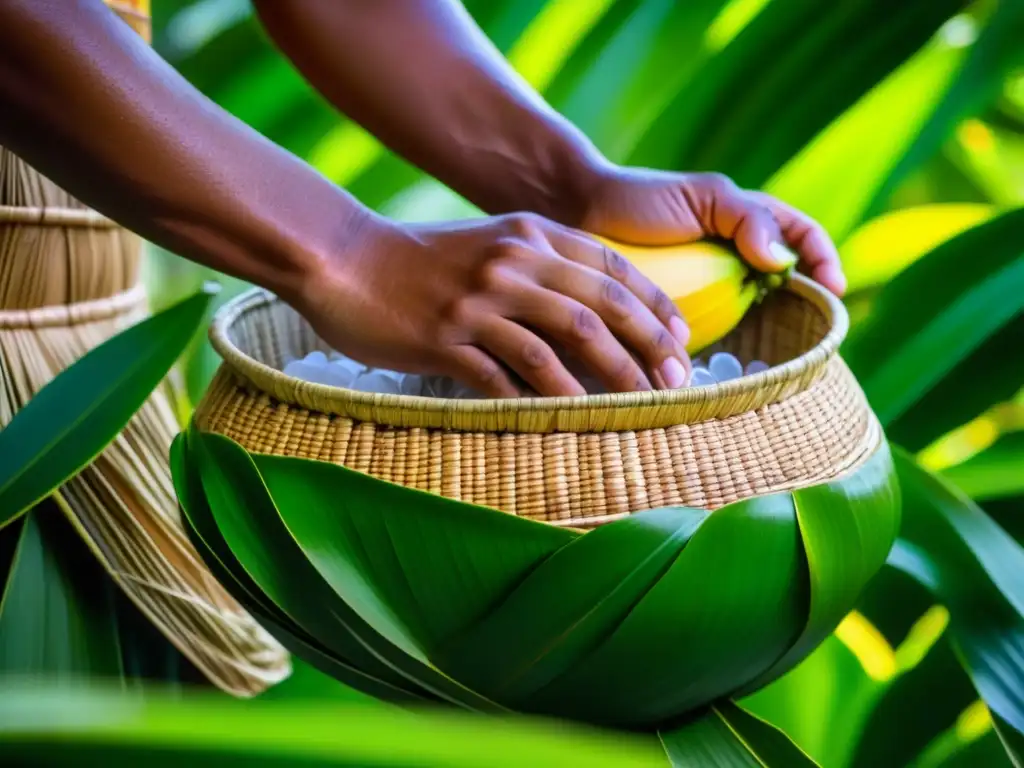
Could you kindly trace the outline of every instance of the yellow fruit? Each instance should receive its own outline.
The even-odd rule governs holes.
[[[717,342],[735,328],[765,289],[758,273],[753,270],[731,249],[714,242],[704,241],[680,245],[651,247],[630,245],[597,238],[629,260],[641,273],[666,292],[680,310],[691,330],[687,351],[694,354]]]

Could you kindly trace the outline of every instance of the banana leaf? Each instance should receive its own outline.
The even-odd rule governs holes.
[[[870,215],[880,211],[897,187],[909,174],[937,152],[958,123],[969,117],[980,113],[996,100],[1007,76],[1024,63],[1024,47],[1020,43],[1024,38],[1024,4],[1015,0],[996,2],[986,18],[976,20],[982,25],[957,76],[913,142],[903,153],[877,192],[873,203],[868,210]],[[965,18],[964,24],[971,23]]]
[[[43,387],[0,433],[0,528],[44,498],[96,457],[120,432],[174,364],[204,319],[213,292],[213,286],[123,331],[87,353]]]
[[[992,445],[966,461],[944,470],[942,475],[974,500],[979,502],[1024,495],[1024,430],[1001,435]]]
[[[741,186],[760,187],[813,137],[879,81],[917,51],[950,16],[966,4],[958,0],[904,2],[896,6],[877,0],[861,0],[840,5],[816,5],[797,0],[773,0],[681,91],[648,132],[629,160],[634,163],[653,167],[719,171],[730,176]]]
[[[773,724],[787,734],[809,756],[822,766],[842,765],[856,743],[861,725],[882,684],[868,676],[858,656],[834,633],[792,671],[773,683],[738,702],[751,713]]]
[[[954,726],[959,715],[978,697],[952,646],[945,637],[929,648],[923,660],[891,681],[873,704],[856,741],[849,768],[900,768],[912,764],[941,733]]]
[[[904,496],[904,525],[889,558],[890,565],[907,573],[931,591],[949,609],[950,621],[948,632],[954,648],[978,693],[991,711],[1004,742],[1010,748],[1021,741],[1024,728],[1024,666],[1019,663],[1024,654],[1024,549],[953,485],[919,467],[906,453],[896,450],[894,459]]]
[[[107,583],[96,579],[99,568],[52,500],[47,500],[0,532],[0,544],[9,554],[5,561],[2,597],[0,601],[0,675],[45,675],[56,680],[88,676],[121,677],[122,671],[112,593]]]
[[[909,266],[951,238],[995,216],[997,212],[994,206],[974,203],[946,203],[915,206],[889,212],[865,223],[848,236],[842,243],[839,250],[850,294],[885,284]]]
[[[585,535],[398,486],[328,463],[248,453],[230,439],[192,429],[177,440],[172,454],[175,482],[194,540],[223,583],[286,644],[298,637],[332,662],[345,683],[402,703],[418,696],[493,714],[508,710],[582,720],[606,726],[662,730],[663,738],[677,738],[673,720],[698,714],[733,693],[784,673],[830,633],[885,558],[898,525],[898,508],[886,449],[850,476],[821,487],[743,501],[714,512],[672,507],[639,513]],[[772,730],[764,750],[794,749],[788,739]],[[769,728],[747,714],[724,730]],[[322,658],[307,657],[311,664],[330,674]],[[722,727],[699,726],[705,740]],[[714,710],[703,717],[710,723],[722,718]],[[752,567],[771,561],[771,573]]]
[[[373,704],[286,701],[247,703],[221,697],[192,695],[185,699],[171,699],[151,693],[145,700],[99,686],[64,689],[12,684],[0,687],[0,750],[9,764],[42,766],[91,765],[168,767],[173,766],[350,766],[354,768],[501,767],[586,765],[593,768],[663,768],[666,760],[654,739],[523,720],[491,720],[450,712],[406,712]]]
[[[890,439],[909,451],[920,451],[949,432],[983,414],[992,407],[1013,397],[1019,389],[1024,378],[1024,356],[1018,353],[1024,345],[1024,314],[1019,314],[986,339],[915,402],[913,406],[892,421],[886,429]]]
[[[1012,323],[1024,307],[1024,209],[1017,209],[969,230],[938,247],[891,281],[874,301],[871,314],[851,332],[843,347],[843,356],[857,376],[881,422],[886,425],[902,415],[995,334]],[[945,424],[942,410],[932,409],[932,417]],[[949,430],[961,422],[947,425]]]

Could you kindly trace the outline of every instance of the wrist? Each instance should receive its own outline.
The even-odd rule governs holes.
[[[595,182],[606,174],[611,165],[583,133],[559,115],[530,111],[507,121],[518,128],[513,132],[495,132],[501,144],[470,152],[463,167],[471,172],[473,178],[459,180],[453,185],[487,213],[493,215],[525,211],[533,212],[568,226],[574,226],[584,218]]]
[[[381,250],[406,239],[401,225],[360,206],[349,213],[321,236],[303,246],[303,254],[294,262],[300,265],[297,279],[292,287],[290,296],[278,294],[301,313],[314,312],[349,297],[357,300],[366,289],[365,273]]]

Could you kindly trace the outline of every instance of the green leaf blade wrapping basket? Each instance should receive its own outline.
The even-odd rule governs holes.
[[[648,730],[671,724],[717,700],[754,691],[793,668],[834,629],[884,562],[900,525],[899,493],[884,432],[837,351],[848,325],[841,303],[799,275],[756,307],[724,342],[725,350],[772,365],[763,373],[715,386],[676,391],[514,401],[459,401],[364,393],[299,381],[280,373],[284,360],[326,347],[288,306],[263,291],[251,291],[222,308],[210,335],[224,362],[187,432],[171,450],[175,482],[196,545],[218,578],[286,647],[323,671],[370,694],[406,704],[441,702],[484,712],[517,711],[576,719],[611,727]]]

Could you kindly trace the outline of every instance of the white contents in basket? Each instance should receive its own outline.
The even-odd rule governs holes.
[[[328,353],[317,350],[300,359],[290,360],[282,371],[287,375],[309,382],[373,393],[396,394],[441,398],[470,399],[483,398],[482,394],[448,377],[436,376],[424,376],[368,367],[335,351]],[[769,366],[763,361],[753,360],[744,367],[736,357],[726,352],[714,352],[706,365],[701,359],[694,360],[690,386],[697,387],[710,385],[760,373],[768,370]],[[595,378],[581,378],[581,382],[589,394],[602,394],[607,391]]]

